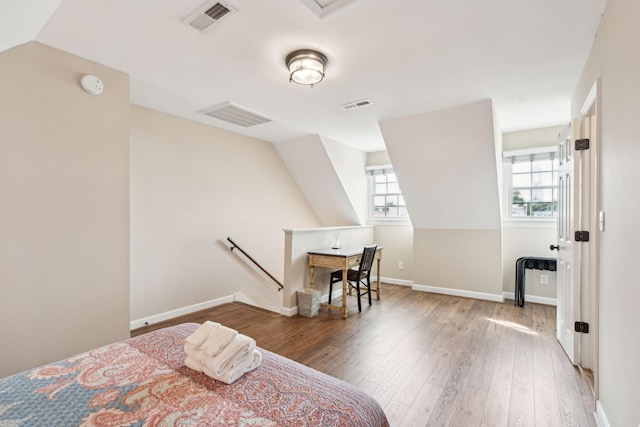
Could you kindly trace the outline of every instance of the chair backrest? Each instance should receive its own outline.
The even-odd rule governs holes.
[[[359,269],[359,277],[368,276],[371,270],[377,249],[377,245],[372,245],[370,246],[365,246],[361,257]]]

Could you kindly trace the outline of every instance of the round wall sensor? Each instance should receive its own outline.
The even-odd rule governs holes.
[[[81,87],[88,93],[94,95],[99,95],[103,92],[104,88],[104,84],[101,79],[96,76],[92,75],[84,75],[80,80]]]

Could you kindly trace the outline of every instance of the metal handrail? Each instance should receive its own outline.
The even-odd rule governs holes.
[[[279,287],[278,291],[282,290],[284,288],[283,284],[281,284],[279,280],[278,280],[271,274],[266,270],[256,261],[249,255],[230,238],[228,236],[227,239],[233,246],[229,249],[232,251],[237,248],[238,250],[262,271],[274,281]]]

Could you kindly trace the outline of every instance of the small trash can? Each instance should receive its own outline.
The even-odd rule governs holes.
[[[298,290],[297,293],[298,315],[305,317],[313,317],[317,315],[320,307],[320,291],[315,289],[307,288],[303,288],[305,289]]]

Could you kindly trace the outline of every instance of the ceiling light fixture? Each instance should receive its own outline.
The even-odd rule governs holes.
[[[313,50],[306,49],[295,51],[286,56],[286,64],[290,74],[290,81],[304,85],[313,85],[322,81],[325,75],[325,68],[327,64],[327,57],[323,54]]]

